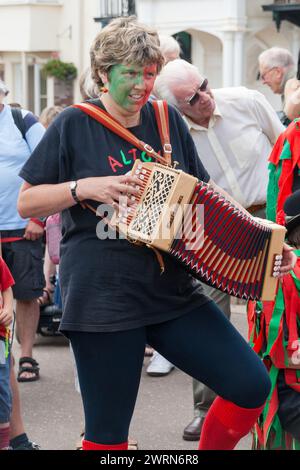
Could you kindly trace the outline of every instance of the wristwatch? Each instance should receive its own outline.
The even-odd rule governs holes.
[[[80,201],[77,196],[76,191],[77,185],[77,181],[72,181],[69,186],[70,188],[71,193],[73,198],[76,202],[76,203],[80,203]]]

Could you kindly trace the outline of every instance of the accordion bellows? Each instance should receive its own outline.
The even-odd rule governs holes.
[[[273,271],[279,269],[286,228],[266,221],[258,220],[243,212],[215,191],[208,185],[181,171],[155,163],[147,163],[136,161],[132,173],[141,179],[142,185],[139,195],[129,212],[121,216],[115,214],[111,222],[130,241],[143,243],[168,253],[189,270],[194,277],[213,287],[240,298],[256,300],[271,300],[275,298],[278,280],[273,276]]]

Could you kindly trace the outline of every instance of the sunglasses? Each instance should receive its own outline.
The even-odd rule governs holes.
[[[206,92],[208,84],[208,80],[206,79],[205,78],[193,96],[187,100],[187,103],[191,106],[193,106],[199,101],[200,97],[199,92]]]

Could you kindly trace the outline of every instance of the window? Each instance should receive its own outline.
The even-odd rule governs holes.
[[[114,18],[122,16],[127,16],[135,14],[135,0],[100,0],[100,19],[108,19]]]

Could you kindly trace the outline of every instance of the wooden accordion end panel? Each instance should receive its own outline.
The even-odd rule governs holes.
[[[137,161],[131,173],[143,180],[143,186],[131,212],[122,217],[113,216],[112,223],[131,241],[143,243],[166,252],[176,259],[195,277],[208,284],[229,294],[240,298],[266,301],[275,299],[278,279],[273,276],[274,267],[279,270],[286,228],[266,221],[255,219],[237,208],[208,185],[181,171],[154,163],[144,163]]]
[[[190,202],[195,188],[199,181],[196,178],[181,171],[155,163],[143,163],[137,159],[131,173],[143,181],[142,189],[131,211],[127,216],[119,218],[115,216],[112,219],[111,224],[118,227],[119,231],[123,233],[129,240],[143,243],[150,245],[163,251],[169,251],[173,241],[182,223],[182,217],[185,206]]]

